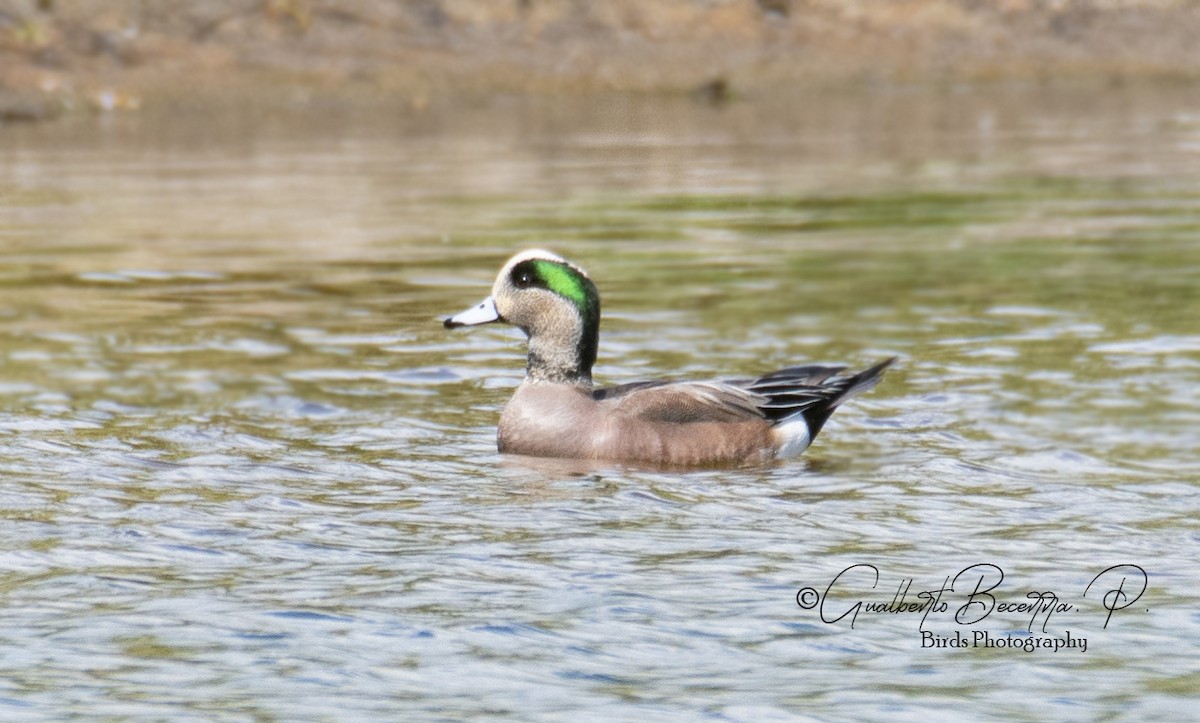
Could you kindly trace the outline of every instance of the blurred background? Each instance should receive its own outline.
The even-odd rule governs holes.
[[[946,84],[985,81],[1072,81],[1114,85],[1151,79],[1187,81],[1200,67],[1194,43],[1200,21],[1191,0],[665,0],[649,3],[626,0],[359,0],[349,3],[318,0],[73,0],[4,0],[0,5],[0,118],[36,119],[81,106],[127,108],[146,103],[231,102],[251,97],[262,103],[298,103],[315,95],[366,96],[419,109],[476,93],[590,93],[608,91],[667,94],[693,92],[710,99],[879,83]]]
[[[78,718],[252,720],[636,718],[642,720],[926,719],[947,709],[1006,719],[1192,718],[1196,693],[1200,388],[1200,52],[1200,6],[1193,0],[358,0],[0,0],[0,719]],[[899,355],[881,386],[839,410],[810,451],[785,465],[691,472],[546,464],[496,455],[495,421],[524,371],[520,332],[496,326],[448,333],[439,320],[482,299],[505,258],[529,246],[548,247],[589,269],[604,299],[597,381],[752,375],[808,361],[861,365]],[[1087,652],[923,649],[915,617],[863,617],[853,631],[796,606],[795,594],[861,562],[881,568],[881,586],[853,592],[885,604],[905,578],[915,594],[980,561],[1005,569],[1002,601],[1049,589],[1078,608],[1045,624],[998,613],[981,624],[992,636],[1087,636]],[[1113,617],[1084,589],[1100,570],[1125,562],[1150,571],[1146,597]],[[946,617],[924,629],[971,633]]]

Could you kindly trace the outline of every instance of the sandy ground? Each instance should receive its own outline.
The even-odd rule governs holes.
[[[86,109],[122,110],[162,103],[289,102],[300,93],[340,97],[377,97],[419,108],[447,99],[482,93],[586,93],[591,92],[690,93],[709,101],[850,85],[987,83],[996,81],[1088,83],[1172,82],[1193,86],[1200,77],[1200,0],[352,0],[0,0],[0,122],[35,121]]]

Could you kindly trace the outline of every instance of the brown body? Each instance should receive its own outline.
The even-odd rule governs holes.
[[[777,443],[772,423],[739,394],[710,385],[682,383],[652,386],[597,400],[589,386],[525,381],[520,385],[502,413],[498,430],[499,452],[534,456],[633,461],[676,466],[706,466],[715,464],[765,461],[774,457]]]

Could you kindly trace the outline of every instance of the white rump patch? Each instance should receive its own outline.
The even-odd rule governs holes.
[[[808,423],[801,414],[796,414],[776,426],[772,430],[776,438],[777,446],[776,458],[788,458],[797,456],[804,452],[810,445],[811,437]]]

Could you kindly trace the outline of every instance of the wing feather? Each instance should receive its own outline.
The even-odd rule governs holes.
[[[739,385],[718,381],[641,383],[597,391],[595,396],[599,402],[611,404],[612,414],[634,417],[648,421],[678,423],[715,422],[739,422],[767,419],[761,407],[768,399]]]
[[[813,429],[813,436],[836,406],[858,393],[873,387],[878,382],[882,371],[895,360],[889,359],[854,375],[843,375],[845,366],[806,365],[781,369],[756,379],[669,382],[665,381],[640,382],[595,390],[592,397],[608,407],[612,414],[655,422],[688,423],[710,422],[729,423],[764,420],[777,424],[802,413]]]

